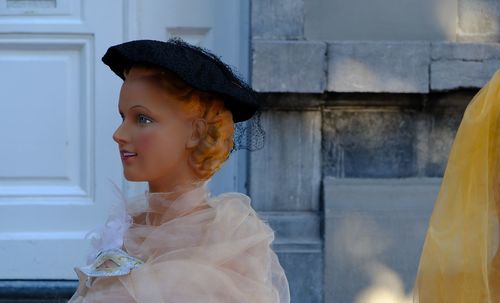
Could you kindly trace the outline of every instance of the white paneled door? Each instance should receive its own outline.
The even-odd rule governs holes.
[[[118,150],[112,138],[112,134],[120,122],[117,105],[121,81],[100,60],[109,46],[133,39],[147,38],[164,40],[172,36],[180,36],[189,41],[211,49],[246,75],[248,2],[233,0],[141,0],[0,0],[0,261],[0,279],[77,279],[72,267],[84,264],[90,243],[83,237],[89,230],[103,224],[111,205],[116,199],[112,182],[136,191],[145,188],[124,182]],[[233,156],[212,182],[211,187],[216,191],[239,190],[237,176],[244,175],[241,157]]]

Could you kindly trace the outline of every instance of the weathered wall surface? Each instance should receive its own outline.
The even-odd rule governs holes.
[[[305,13],[304,32],[305,38],[311,40],[444,40],[455,39],[456,35],[457,14],[452,12],[457,12],[458,0],[380,0],[376,1],[354,0],[309,0],[304,2]]]
[[[336,15],[354,23],[367,12],[345,16],[343,11],[359,5],[359,1],[284,0],[253,0],[252,5],[252,86],[261,93],[266,108],[261,119],[267,132],[265,149],[250,154],[250,189],[256,208],[270,218],[270,223],[276,226],[278,252],[289,278],[293,302],[371,303],[375,292],[383,290],[398,302],[410,298],[427,224],[446,164],[449,150],[466,107],[476,93],[500,67],[500,2],[493,0],[414,1],[408,0],[403,2],[422,6],[418,12],[424,16],[426,8],[444,19],[434,19],[435,33],[426,29],[427,36],[411,28],[387,29],[387,33],[377,35],[399,9],[408,9],[388,0],[381,2],[395,5],[391,10],[374,10],[381,15],[371,25],[370,31],[341,28],[338,20],[320,20],[326,16]],[[394,16],[394,26],[410,26]],[[410,25],[419,27],[418,20],[412,20]],[[444,13],[435,6],[447,8]],[[430,22],[427,15],[421,22]],[[326,27],[327,22],[337,26]]]

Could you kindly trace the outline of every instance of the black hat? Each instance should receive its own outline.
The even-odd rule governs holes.
[[[136,40],[127,42],[110,47],[102,58],[103,62],[110,67],[112,71],[125,81],[123,70],[137,63],[148,64],[168,69],[176,74],[189,85],[200,90],[220,94],[226,97],[224,101],[225,107],[232,112],[234,123],[244,121],[252,117],[259,108],[259,103],[255,91],[239,77],[235,74],[231,68],[220,60],[217,56],[202,48],[189,44],[178,38],[171,38],[167,42],[154,40]]]

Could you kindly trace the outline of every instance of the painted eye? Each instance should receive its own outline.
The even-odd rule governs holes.
[[[151,119],[146,116],[142,114],[139,114],[138,117],[138,122],[142,124],[149,124],[153,122]]]

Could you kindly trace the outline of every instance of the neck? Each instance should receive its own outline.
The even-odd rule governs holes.
[[[189,171],[184,170],[184,173],[180,172],[180,173],[171,174],[161,177],[157,179],[148,181],[149,189],[149,193],[160,192],[164,193],[166,192],[174,194],[178,193],[181,194],[184,192],[199,186],[204,182],[196,179]]]
[[[155,195],[148,195],[148,203],[149,209],[146,214],[146,216],[154,226],[157,222],[163,222],[179,215],[180,214],[186,215],[200,208],[208,208],[207,204],[202,196],[205,196],[206,191],[205,187],[208,180],[196,182],[178,184],[174,186],[151,187],[151,185],[155,185],[157,183],[150,183],[150,190],[149,193]],[[179,197],[186,193],[188,195],[178,200]],[[157,190],[151,191],[152,188]]]
[[[182,180],[181,178],[177,178],[176,182],[167,182],[163,178],[153,182],[149,182],[149,193],[160,193],[162,197],[167,198],[172,201],[177,199],[185,193],[204,185],[205,181],[195,181],[192,179],[186,179]],[[154,207],[154,204],[149,206]]]

